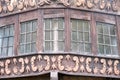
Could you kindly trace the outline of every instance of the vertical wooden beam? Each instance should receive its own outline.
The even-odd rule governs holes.
[[[119,16],[115,16],[116,18],[116,30],[117,36],[117,40],[118,52],[119,57],[120,55],[120,17]]]
[[[18,55],[18,51],[19,43],[19,31],[20,33],[19,28],[20,24],[19,23],[19,15],[14,16],[17,18],[15,18],[14,29],[14,48],[13,46],[14,50],[14,55]]]
[[[50,80],[58,80],[58,72],[54,71],[56,72],[52,72],[51,70],[50,75]]]
[[[70,24],[70,13],[69,9],[65,9],[65,52],[69,52],[71,48],[71,37]]]
[[[97,37],[96,24],[95,15],[94,17],[95,13],[91,13],[91,19],[90,23],[91,33],[91,42],[92,54],[95,55],[97,54]]]
[[[37,14],[38,18],[38,22],[37,35],[37,42],[36,40],[37,51],[38,53],[43,51],[43,27],[44,27],[43,14],[44,14],[42,9],[41,9],[39,10],[38,11],[38,16]]]

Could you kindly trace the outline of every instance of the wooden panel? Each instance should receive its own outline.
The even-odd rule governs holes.
[[[91,20],[91,16],[89,12],[80,11],[74,10],[69,11],[71,12],[70,15],[71,13],[70,17],[73,18],[80,19]]]
[[[37,19],[38,18],[37,13],[37,11],[32,11],[30,12],[26,12],[19,15],[19,22],[22,22],[30,20]]]
[[[111,15],[104,14],[98,13],[96,13],[95,16],[96,21],[108,23],[113,24],[117,23],[115,21],[115,16]]]

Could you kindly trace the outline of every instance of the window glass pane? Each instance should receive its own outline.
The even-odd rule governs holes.
[[[50,30],[50,21],[51,20],[47,19],[45,21],[45,30]]]
[[[0,47],[2,47],[2,39],[0,39]]]
[[[89,30],[89,25],[87,21],[85,21],[84,24],[84,31],[85,31],[89,32],[90,28]]]
[[[71,44],[72,48],[72,51],[78,51],[78,47],[77,49],[78,46],[76,42],[72,42],[72,46]]]
[[[89,33],[85,32],[84,35],[84,40],[88,42],[89,42]]]
[[[31,42],[31,33],[27,33],[26,36],[26,42]]]
[[[75,32],[72,32],[72,40],[77,41],[77,32],[73,31]]]
[[[77,29],[77,20],[72,20],[72,30],[76,31]]]
[[[115,34],[115,30],[114,26],[110,25],[109,24],[110,28],[110,34],[113,35],[117,35]]]
[[[103,35],[98,35],[98,42],[100,43],[104,43],[103,40]]]
[[[105,53],[107,54],[111,54],[111,51],[109,50],[111,50],[110,47],[111,46],[105,46]]]
[[[116,36],[111,36],[111,45],[117,45],[117,43]]]
[[[4,36],[9,36],[9,28],[6,27],[4,30],[6,30],[4,32]]]
[[[85,52],[92,52],[90,51],[91,49],[91,45],[89,44],[85,44]]]
[[[0,38],[4,37],[3,36],[3,28],[0,28]]]
[[[30,44],[26,44],[26,53],[31,52],[31,48],[30,50],[31,45]],[[32,44],[32,46],[33,46],[33,45]]]
[[[78,29],[79,31],[83,31],[83,24],[80,20],[78,23]]]
[[[26,24],[25,23],[21,23],[21,33],[27,32],[26,31]]]
[[[78,37],[79,35],[79,41],[83,41],[83,32],[79,32]]]
[[[48,51],[49,51],[51,46],[50,47],[50,43],[51,42],[47,41],[45,43],[45,50]]]
[[[58,31],[58,40],[63,40],[63,38],[64,34],[63,31]]]
[[[50,40],[50,31],[45,31],[45,40]]]
[[[25,45],[20,45],[20,53],[24,53],[25,51]]]
[[[37,27],[37,20],[33,20],[35,21],[32,21],[32,31],[36,31]]]
[[[58,22],[58,29],[64,29],[64,26],[63,28],[64,24],[63,19],[59,19]]]
[[[58,42],[58,46],[59,44],[58,49],[58,50],[63,51],[64,49],[64,42],[60,41],[62,42]]]
[[[20,42],[23,43],[27,42],[26,41],[25,34],[21,34]]]
[[[31,30],[30,31],[30,26],[31,22],[26,22],[26,31],[28,34]]]
[[[79,50],[80,52],[84,52],[84,43],[80,43],[79,46]]]
[[[13,41],[14,43],[13,37],[9,37],[9,41],[8,46],[13,46]]]
[[[105,35],[109,35],[109,27],[108,26],[104,24],[103,27],[104,33]]]
[[[36,43],[32,43],[31,46],[31,52],[36,52]]]
[[[103,33],[103,29],[102,24],[98,23],[97,24],[97,29],[98,33]]]
[[[112,54],[118,54],[118,48],[115,46],[110,47],[112,48]]]
[[[105,42],[105,44],[110,44],[110,40],[109,36],[104,36]]]
[[[4,38],[3,41],[3,47],[7,47],[8,45],[8,38]]]
[[[13,54],[13,47],[9,47],[8,50],[8,56],[12,56]]]
[[[3,56],[7,56],[7,48],[3,48],[2,50],[2,54]]]
[[[11,25],[10,30],[10,36],[13,36],[14,34],[14,30],[13,25]]]
[[[36,42],[36,32],[33,32],[32,35],[32,41],[30,42]]]
[[[99,53],[102,54],[104,53],[104,46],[103,45],[99,45]]]

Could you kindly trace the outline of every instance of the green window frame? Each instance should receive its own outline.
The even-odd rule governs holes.
[[[97,26],[97,39],[98,51],[99,55],[118,55],[117,39],[116,30],[116,26],[112,24],[106,23],[97,22],[96,26],[97,24],[96,28]]]
[[[86,54],[91,52],[91,39],[90,36],[91,38],[90,33],[90,22],[87,20],[73,19],[71,19],[71,51],[74,52],[85,53]]]
[[[20,26],[21,24],[20,29],[20,38],[19,47],[19,51],[21,54],[25,53],[23,54],[32,53],[36,52],[36,44],[37,30],[37,20],[30,20],[32,21],[21,22]]]
[[[44,52],[48,52],[49,51],[53,52],[58,51],[64,51],[64,47],[65,49],[64,44],[64,37],[65,39],[64,32],[64,19],[62,18],[48,18],[44,19]]]
[[[0,55],[1,57],[12,56],[14,55],[14,24],[9,24],[11,25],[8,25],[0,27]]]

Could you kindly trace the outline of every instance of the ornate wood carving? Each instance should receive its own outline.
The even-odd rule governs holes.
[[[79,9],[79,7],[83,9],[88,9],[86,10],[92,9],[94,12],[94,9],[98,11],[99,11],[103,10],[107,12],[109,11],[116,12],[120,10],[119,7],[120,3],[119,5],[119,0],[1,0],[0,3],[0,14],[2,14],[11,13],[15,11],[15,12],[18,11],[29,9],[43,7],[43,8],[52,7],[53,4],[55,8],[56,7],[60,7],[57,5],[68,7],[72,8],[70,7],[73,7]]]
[[[99,77],[100,76],[105,76],[111,77],[109,76],[120,78],[120,63],[120,59],[103,58],[90,56],[71,55],[51,55],[53,54],[46,55],[42,55],[34,54],[36,55],[25,56],[21,57],[13,58],[0,59],[0,78],[5,78],[7,75],[8,79],[10,77],[15,77],[20,76],[18,77],[25,75],[23,76],[28,75],[26,76],[33,74],[31,73],[38,74],[42,73],[52,70],[59,72],[60,71],[67,73],[66,74],[72,73],[73,75],[74,73],[78,75],[83,74],[91,75],[95,76],[94,75]]]

